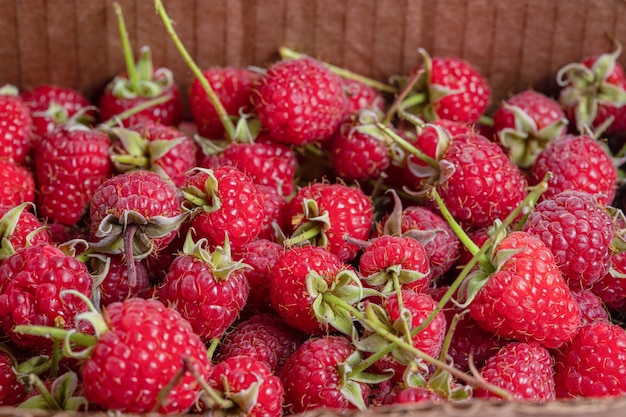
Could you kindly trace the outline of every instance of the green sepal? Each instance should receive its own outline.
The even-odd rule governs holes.
[[[313,311],[318,321],[329,324],[337,330],[346,335],[352,335],[354,328],[354,319],[350,311],[340,304],[329,301],[325,295],[330,294],[340,299],[344,303],[351,306],[361,301],[364,297],[372,295],[380,295],[377,291],[363,287],[354,271],[346,270],[339,272],[329,284],[326,279],[313,270],[306,276],[305,280],[307,291],[314,300],[312,306]]]
[[[209,243],[205,237],[195,241],[193,237],[195,230],[190,228],[185,238],[182,253],[200,260],[210,268],[213,276],[216,280],[223,281],[227,280],[233,272],[246,268],[253,268],[241,261],[235,261],[232,257],[228,235],[226,234],[223,244],[214,248],[212,253],[208,251]]]
[[[196,167],[189,173],[198,172],[206,174],[207,178],[204,185],[204,189],[200,189],[194,186],[186,187],[182,187],[182,194],[186,201],[192,204],[195,208],[199,208],[207,213],[211,213],[220,209],[222,205],[219,196],[219,183],[212,169]]]
[[[463,309],[470,305],[482,288],[487,284],[491,274],[481,269],[477,269],[466,277],[459,289],[460,298],[457,300],[453,300],[454,304]]]
[[[24,409],[29,409],[75,411],[87,408],[89,402],[83,397],[74,395],[78,386],[78,378],[76,374],[70,371],[60,376],[53,381],[50,392],[36,375],[31,375],[31,380],[39,394],[28,399],[19,405],[17,408]]]
[[[19,94],[19,89],[17,86],[10,84],[6,84],[1,87],[0,88],[0,95],[18,96]]]
[[[302,203],[303,207],[302,218],[294,219],[296,221],[301,221],[300,225],[296,228],[291,236],[286,242],[287,245],[292,240],[302,235],[309,235],[309,231],[319,227],[319,232],[313,234],[306,239],[312,244],[325,248],[328,248],[328,240],[326,232],[330,227],[330,222],[329,213],[326,211],[321,212],[317,200],[310,198],[305,198]]]
[[[245,416],[249,415],[253,408],[257,405],[261,383],[262,382],[258,381],[253,383],[247,388],[238,392],[230,394],[228,397],[231,401],[237,405],[239,409],[243,412]]]
[[[9,240],[16,228],[22,213],[29,206],[34,207],[34,204],[30,202],[25,202],[8,210],[0,219],[0,259],[4,260],[11,255],[15,253],[15,249]]]

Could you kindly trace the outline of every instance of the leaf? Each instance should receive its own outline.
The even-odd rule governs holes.
[[[357,382],[348,380],[344,383],[340,390],[341,394],[353,405],[361,411],[366,411],[367,407],[363,399],[361,385]]]

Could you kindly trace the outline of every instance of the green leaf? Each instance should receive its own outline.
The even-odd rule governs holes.
[[[367,407],[363,399],[362,391],[361,386],[358,382],[352,381],[346,381],[343,385],[340,390],[341,394],[353,405],[361,411],[366,411]]]

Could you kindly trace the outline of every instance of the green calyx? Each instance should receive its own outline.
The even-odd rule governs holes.
[[[22,213],[29,206],[34,207],[33,203],[25,202],[8,210],[0,219],[0,260],[3,260],[16,252],[10,240],[16,228]],[[28,237],[32,237],[34,233],[38,232],[42,229],[38,229],[30,233]]]
[[[607,82],[607,79],[614,69],[617,61],[622,51],[622,45],[615,39],[616,48],[614,52],[600,55],[595,61],[591,67],[578,63],[569,64],[560,69],[557,74],[557,84],[562,87],[559,100],[562,104],[568,107],[574,107],[578,132],[584,132],[586,127],[592,126],[597,114],[598,104],[607,104],[617,107],[626,106],[626,91],[620,86]]]
[[[308,243],[325,248],[329,247],[326,232],[331,227],[330,220],[328,211],[322,211],[319,206],[317,201],[310,198],[303,199],[303,212],[296,221],[300,224],[293,233],[291,237],[283,242],[285,246],[292,246],[308,242]]]
[[[513,113],[515,122],[515,127],[511,128],[506,128],[497,133],[502,145],[509,149],[512,161],[518,166],[522,168],[528,168],[533,164],[541,151],[546,148],[548,144],[560,136],[568,122],[566,118],[561,118],[546,126],[541,129],[539,129],[535,121],[520,107],[504,103],[502,107]]]
[[[114,166],[118,171],[123,172],[138,170],[149,170],[157,173],[166,179],[170,178],[157,162],[166,154],[186,140],[184,136],[171,139],[163,139],[150,141],[139,132],[129,129],[119,127],[110,129],[111,133],[118,139],[117,143],[112,146],[110,158]]]
[[[220,209],[222,205],[219,195],[219,183],[213,171],[214,170],[198,167],[193,169],[196,172],[207,174],[203,190],[195,186],[187,186],[182,188],[182,195],[191,207],[191,211],[201,210],[207,213],[211,213]]]
[[[342,333],[348,335],[352,335],[354,331],[354,323],[352,313],[355,305],[362,301],[365,297],[376,295],[380,295],[380,293],[372,289],[364,288],[361,283],[355,272],[351,270],[342,270],[335,276],[330,279],[314,271],[309,272],[305,279],[307,291],[314,300],[312,306],[313,311],[317,319],[322,323],[326,323]]]
[[[236,261],[232,258],[228,236],[226,234],[224,244],[215,248],[210,253],[207,249],[208,245],[208,240],[203,238],[196,241],[193,239],[194,229],[191,227],[187,234],[183,247],[183,254],[192,256],[200,260],[210,267],[213,275],[216,280],[224,281],[228,279],[230,275],[237,271],[251,267],[247,264],[241,261]]]
[[[100,252],[110,254],[123,254],[132,249],[132,255],[135,260],[146,259],[155,249],[153,240],[164,237],[177,230],[187,217],[188,213],[183,212],[173,217],[161,216],[155,216],[148,219],[144,215],[132,210],[125,210],[121,215],[111,214],[107,215],[100,223],[94,236],[100,239],[96,242],[89,242],[90,247]],[[125,248],[126,229],[131,226],[136,226],[132,237],[130,237],[131,247]]]
[[[78,378],[76,373],[69,371],[54,380],[49,390],[37,375],[33,374],[29,376],[29,384],[34,387],[38,394],[30,397],[19,405],[17,409],[42,410],[69,411],[77,411],[87,408],[88,402],[85,397],[75,395],[78,385]]]

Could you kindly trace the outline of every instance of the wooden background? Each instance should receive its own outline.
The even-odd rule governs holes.
[[[611,34],[626,45],[626,0],[162,0],[175,23],[177,32],[200,67],[219,66],[267,65],[278,58],[277,48],[284,45],[382,81],[392,75],[404,72],[420,62],[416,49],[423,46],[432,55],[458,55],[473,63],[488,80],[494,91],[494,102],[528,86],[552,94],[556,89],[555,75],[560,67],[589,55],[612,51],[614,47],[606,35]],[[109,79],[123,68],[123,57],[111,0],[0,0],[0,83],[11,83],[23,88],[45,83],[61,84],[82,90],[91,98],[96,97]],[[151,0],[120,0],[135,51],[145,44],[152,46],[155,64],[171,67],[184,93],[192,80],[191,73],[168,37]],[[626,65],[626,52],[619,61]]]

